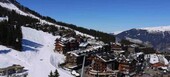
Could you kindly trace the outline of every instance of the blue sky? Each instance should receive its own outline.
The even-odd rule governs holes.
[[[74,24],[78,26],[81,26],[86,28],[90,28],[106,32],[114,32],[121,31],[133,28],[139,28],[155,26],[163,26],[170,25],[170,0],[16,0],[25,6],[29,7],[29,8],[34,10],[45,16],[49,16],[56,19],[56,20]]]

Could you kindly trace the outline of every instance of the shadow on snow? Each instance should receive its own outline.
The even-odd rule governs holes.
[[[22,41],[23,51],[38,51],[37,47],[38,48],[40,48],[44,45],[39,44],[35,42],[29,41],[31,40],[23,39]]]
[[[0,54],[6,54],[10,52],[12,50],[8,49],[10,50],[0,50]]]

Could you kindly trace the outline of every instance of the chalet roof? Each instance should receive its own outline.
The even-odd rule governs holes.
[[[66,46],[61,42],[57,42],[56,45],[59,45],[63,47]]]
[[[63,42],[67,41],[67,38],[61,38],[62,43]]]
[[[67,52],[67,54],[69,54],[73,55],[77,57],[81,55],[78,55],[78,53],[72,52]]]
[[[170,60],[170,56],[165,56],[165,57],[169,62]]]
[[[133,62],[137,62],[137,60],[133,59],[125,59],[121,61],[117,61],[122,64],[126,64],[129,65],[135,63]]]
[[[96,57],[100,58],[102,61],[106,62],[110,62],[115,60],[115,56],[113,54],[107,53],[99,53],[101,54],[97,54]]]
[[[83,50],[76,50],[68,52],[66,53],[70,54],[69,53],[73,54],[78,57],[78,56],[82,56],[82,55],[90,53],[95,52],[95,50],[96,50],[102,47],[103,46],[96,46]]]
[[[59,43],[59,45],[64,47],[65,45],[63,43]]]
[[[160,57],[161,62],[162,60],[164,64],[167,65],[169,64],[168,60],[163,56]]]
[[[148,61],[152,64],[158,63],[159,61],[159,59],[157,55],[156,54],[152,54],[151,56],[150,54],[150,61]]]
[[[69,42],[70,42],[76,39],[72,37],[70,37],[68,38]]]
[[[136,57],[137,54],[127,53],[129,52],[122,52],[124,53],[120,54],[119,55],[117,58],[118,62],[126,64],[130,64],[134,61],[136,61],[135,57]]]
[[[143,54],[145,54],[143,52],[139,52],[137,53],[136,54],[137,58],[138,57]]]
[[[122,53],[126,51],[123,50],[114,50],[114,52]]]
[[[25,68],[20,65],[11,65],[13,66],[3,67],[5,68],[0,68],[0,71],[3,71],[9,69],[21,69]]]
[[[152,54],[150,56],[150,63],[152,64],[159,63],[159,62],[164,64],[167,65],[169,64],[168,60],[162,55]]]
[[[139,45],[135,44],[131,44],[130,47],[135,48],[135,47],[139,47]]]
[[[8,69],[22,69],[25,68],[20,65],[12,65],[14,66],[9,66]]]
[[[82,44],[81,42],[79,46],[81,47],[85,47],[89,45],[89,43],[87,42],[83,42]]]
[[[121,46],[121,44],[116,42],[117,43],[110,43],[113,45]]]
[[[0,17],[0,22],[6,20],[8,21],[8,17],[7,16],[5,17]]]
[[[62,37],[60,36],[56,36],[56,39],[60,39]]]

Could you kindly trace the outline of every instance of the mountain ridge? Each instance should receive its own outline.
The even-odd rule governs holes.
[[[170,31],[170,26],[169,25],[167,26],[162,26],[152,27],[140,28],[143,30],[147,30],[147,31],[152,33],[157,32],[161,32]]]
[[[44,23],[52,26],[53,25],[55,27],[61,28],[62,27],[66,29],[71,29],[75,31],[77,32],[75,33],[82,35],[90,37],[94,37],[92,38],[96,37],[101,39],[98,40],[101,40],[105,42],[109,42],[110,41],[114,42],[115,41],[115,37],[114,36],[107,33],[92,29],[88,29],[74,25],[75,24],[69,24],[64,22],[58,21],[56,21],[56,20],[52,18],[47,16],[43,16],[38,13],[34,11],[29,9],[30,8],[25,7],[19,3],[15,0],[9,0],[12,4],[0,2],[0,4],[2,7],[6,7],[13,10],[16,10],[16,13],[18,10],[18,13],[23,15],[31,17],[36,19],[41,22],[37,24],[41,24],[43,25]],[[7,4],[10,5],[14,6],[15,4],[15,7],[13,8],[7,6]],[[37,26],[36,23],[35,26],[31,26],[33,27]],[[56,33],[54,32],[53,32],[54,34]]]
[[[118,38],[122,39],[126,39],[128,38],[141,40],[143,43],[144,44],[148,43],[150,45],[156,49],[156,50],[161,51],[170,52],[170,40],[169,42],[170,38],[170,26],[162,26],[158,27],[154,27],[140,28],[136,29],[138,28],[136,28],[124,31],[116,35]]]

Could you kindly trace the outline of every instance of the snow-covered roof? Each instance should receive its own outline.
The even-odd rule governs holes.
[[[167,65],[169,64],[168,60],[164,57],[163,56],[164,64]]]
[[[69,53],[74,55],[78,57],[79,56],[81,56],[85,54],[86,52],[87,54],[96,50],[102,47],[103,46],[95,46],[93,47],[81,50],[76,50],[68,52],[66,53],[70,54]]]
[[[60,39],[62,37],[60,36],[56,36],[56,39]]]
[[[121,44],[117,42],[115,42],[111,44],[121,46]]]
[[[75,40],[75,38],[71,37],[69,37],[68,40],[71,41]]]
[[[65,45],[63,43],[59,43],[60,46],[64,47]]]
[[[63,42],[69,40],[66,38],[61,38],[62,43]]]
[[[114,52],[117,52],[122,53],[126,51],[122,50],[114,50]]]
[[[130,47],[140,47],[136,44],[131,44]]]
[[[159,59],[157,55],[155,54],[151,54],[150,57],[150,61],[148,61],[152,64],[158,63],[159,61]]]
[[[6,20],[8,21],[8,17],[0,17],[0,22]]]
[[[168,61],[164,56],[164,55],[151,54],[150,57],[150,63],[153,64],[160,62],[166,65],[170,64],[169,63]]]
[[[96,56],[101,59],[101,60],[105,62],[109,62],[115,60],[115,59],[114,55],[106,53],[101,53],[103,54],[97,54]]]
[[[135,54],[136,56],[137,57],[138,57],[143,54],[145,54],[143,52],[139,52]]]
[[[85,47],[90,43],[86,42],[83,42],[82,44],[81,42],[79,46],[81,47]]]
[[[78,74],[74,69],[71,73],[76,76],[80,76],[79,72]]]

